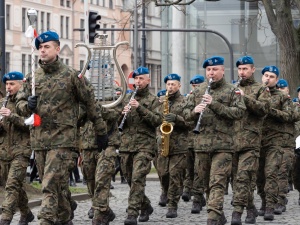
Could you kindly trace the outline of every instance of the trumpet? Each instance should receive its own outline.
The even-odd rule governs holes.
[[[7,103],[8,103],[8,99],[10,94],[10,92],[8,92],[7,91],[6,96],[3,103],[2,102],[2,107],[6,107]],[[0,121],[2,121],[4,116],[2,115],[0,115]]]
[[[193,131],[193,133],[198,134],[200,133],[200,128],[201,122],[203,115],[203,111],[202,111],[199,116],[196,126]],[[210,78],[207,89],[206,88],[205,94],[209,94],[210,93],[211,83],[214,81],[212,80],[214,79]],[[201,104],[204,103],[204,99],[203,101],[202,99]]]
[[[128,113],[129,111],[125,112],[125,113],[121,122],[118,128],[121,133],[123,131],[123,127]],[[133,93],[130,99],[128,104],[127,105],[129,109],[130,110],[131,108],[130,101],[134,99],[137,92],[139,88],[139,86],[136,86],[136,88]]]

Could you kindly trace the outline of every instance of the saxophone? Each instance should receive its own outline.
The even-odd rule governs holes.
[[[169,150],[170,134],[172,133],[173,129],[173,125],[170,123],[164,120],[160,127],[160,130],[162,134],[161,139],[161,155],[165,157],[167,157],[169,154]],[[164,115],[168,114],[169,112],[168,92],[167,90],[163,103],[164,109],[163,111]]]

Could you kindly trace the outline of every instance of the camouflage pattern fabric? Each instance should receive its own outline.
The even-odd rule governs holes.
[[[40,219],[42,224],[45,221],[65,223],[70,220],[71,213],[71,209],[70,205],[71,199],[69,188],[69,174],[73,169],[75,165],[74,159],[78,157],[77,153],[68,148],[60,148],[47,151],[35,151],[37,163],[38,168],[41,168],[42,164],[39,164],[39,160],[45,157],[44,166],[44,174],[42,178],[42,188],[43,198],[40,210],[38,214],[38,219]]]
[[[101,152],[98,159],[97,164],[95,177],[96,183],[93,201],[93,208],[95,209],[95,213],[94,218],[96,218],[100,217],[100,213],[103,212],[107,211],[109,208],[109,199],[111,180],[113,173],[114,175],[115,169],[115,161],[117,156],[116,149],[114,146],[109,146],[106,150]]]
[[[16,212],[16,207],[18,207],[20,211],[21,215],[25,216],[30,210],[28,206],[28,198],[23,186],[24,179],[26,178],[26,170],[29,162],[29,158],[23,156],[19,156],[10,161],[4,161],[0,160],[0,165],[1,163],[4,173],[4,178],[6,182],[5,189],[5,198],[2,204],[2,214],[1,218],[5,220],[12,220],[13,216]]]
[[[258,193],[263,200],[266,200],[266,207],[275,209],[274,208],[278,200],[278,193],[279,189],[277,181],[278,181],[278,177],[279,167],[281,163],[282,159],[283,152],[281,146],[284,141],[284,135],[289,133],[293,134],[290,129],[288,129],[290,123],[294,121],[294,117],[292,109],[292,103],[288,95],[285,94],[278,90],[274,87],[270,88],[271,97],[270,99],[271,109],[268,115],[265,119],[263,124],[262,137],[262,146],[260,151],[259,166],[257,177],[257,183]]]
[[[194,177],[198,174],[194,172],[194,168],[195,156],[194,150],[191,148],[189,148],[186,156],[187,160],[187,168],[185,170],[184,183],[183,181],[184,190],[182,191],[186,192],[190,192],[191,191],[193,187],[193,183],[195,178]]]
[[[158,173],[161,174],[160,169],[161,165],[163,170],[168,170],[163,172],[164,173],[161,177],[161,181],[163,192],[163,193],[167,193],[168,201],[168,208],[172,208],[177,209],[178,207],[178,203],[183,190],[183,185],[184,171],[186,167],[187,162],[186,155],[184,154],[176,154],[166,157],[159,155],[158,158]]]
[[[149,199],[145,194],[146,179],[146,175],[150,172],[151,168],[151,163],[153,156],[147,152],[138,152],[136,153],[120,153],[121,161],[121,166],[124,176],[128,183],[130,190],[128,200],[128,206],[127,211],[128,215],[139,216],[139,210],[143,209],[148,207],[151,203]]]

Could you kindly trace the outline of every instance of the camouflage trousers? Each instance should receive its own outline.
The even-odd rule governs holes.
[[[42,181],[42,192],[43,194],[41,207],[38,216],[41,225],[46,225],[51,224],[56,222],[65,223],[70,220],[71,212],[71,193],[69,189],[69,175],[75,165],[74,159],[78,157],[78,154],[73,151],[69,148],[60,148],[47,151],[35,151],[36,161],[39,175]]]
[[[193,149],[188,149],[187,156],[186,154],[187,162],[187,166],[185,170],[185,175],[183,184],[184,190],[182,191],[186,192],[190,192],[191,191],[193,187],[194,175],[195,175],[194,171],[195,153]],[[198,180],[200,180],[196,178],[196,182]]]
[[[278,185],[278,177],[279,167],[281,163],[282,159],[283,152],[281,151],[281,147],[276,145],[265,147],[261,148],[259,162],[259,166],[257,176],[257,183],[258,193],[262,200],[266,202],[266,207],[274,209],[278,201],[279,186]]]
[[[233,187],[234,191],[233,200],[234,211],[238,212],[243,213],[244,207],[247,207],[247,209],[255,208],[254,201],[254,192],[256,181],[256,175],[258,167],[258,163],[259,155],[258,150],[253,150],[243,151],[234,153],[234,157],[236,157],[238,162],[237,169],[233,170],[233,177],[235,177],[233,181]]]
[[[12,220],[13,216],[16,211],[16,207],[18,207],[21,215],[26,216],[30,210],[28,206],[28,198],[26,193],[23,188],[23,183],[26,176],[26,170],[29,162],[29,158],[23,156],[19,156],[11,161],[0,161],[3,180],[6,182],[5,187],[5,198],[2,204],[2,214],[1,218],[5,220]]]
[[[300,168],[300,157],[294,156],[293,167],[292,175],[293,179],[293,183],[296,190],[298,190],[299,193],[300,191],[300,172],[299,174]]]
[[[172,208],[177,209],[179,200],[182,193],[183,187],[184,172],[186,168],[187,164],[186,154],[177,154],[175,155],[171,155],[167,157],[166,157],[159,155],[157,161],[157,163],[158,173],[161,178],[161,182],[163,191],[163,193],[167,193],[168,200],[168,208]]]
[[[98,149],[91,149],[87,150],[83,150],[82,153],[82,164],[81,169],[82,167],[82,173],[87,185],[88,191],[88,193],[91,199],[93,200],[95,188],[95,176],[97,165],[98,157],[99,153]]]
[[[213,153],[195,152],[195,169],[197,172],[200,180],[199,184],[201,185],[200,193],[204,194],[204,189],[208,195],[207,207],[208,215],[208,219],[219,220],[223,212],[224,194],[226,186],[227,178],[230,176],[232,167],[232,153],[221,152]]]
[[[289,174],[292,169],[293,165],[294,157],[294,153],[292,148],[283,148],[283,152],[282,161],[279,168],[278,178],[279,194],[278,199],[278,203],[281,205],[285,205],[285,199],[288,192]]]
[[[100,212],[107,211],[109,208],[109,200],[110,190],[111,180],[113,175],[115,171],[115,161],[117,156],[116,149],[114,146],[109,146],[106,150],[101,152],[98,156],[96,171],[95,178],[96,181],[93,202],[93,208],[95,209],[95,213],[94,218],[96,218],[100,217]]]
[[[151,154],[146,152],[142,152],[126,153],[120,153],[121,161],[121,166],[124,176],[128,183],[130,187],[130,191],[128,201],[128,207],[127,211],[128,215],[138,216],[141,209],[146,209],[151,203],[149,199],[145,194],[146,179],[146,175],[150,173],[151,167],[151,162],[153,158]]]

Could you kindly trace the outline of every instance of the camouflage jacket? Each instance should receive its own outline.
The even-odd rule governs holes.
[[[270,99],[271,109],[269,113],[265,119],[263,124],[262,135],[262,146],[267,147],[267,146],[276,145],[282,146],[282,143],[285,136],[293,135],[294,132],[288,128],[289,124],[294,122],[295,119],[292,108],[292,102],[289,96],[280,91],[275,88],[277,87],[273,87],[268,89],[270,89],[271,97]]]
[[[4,117],[0,124],[0,160],[9,161],[20,155],[22,155],[29,158],[31,154],[30,139],[30,135],[29,128],[24,122],[25,118],[20,116],[16,112],[16,108],[15,106],[16,102],[15,95],[8,98],[8,102],[6,108],[8,108],[12,111],[9,117]],[[1,106],[4,100],[5,99],[1,99]]]
[[[183,116],[183,111],[187,106],[187,102],[185,97],[180,94],[180,91],[179,91],[173,95],[170,95],[168,99],[169,101],[168,106],[169,104],[169,112],[175,114],[176,114],[176,119],[174,123],[172,123],[173,127],[173,131],[170,136],[169,149],[169,155],[172,155],[182,153],[186,153],[188,149],[187,147],[188,145],[188,135],[189,125]],[[161,142],[161,138],[162,134],[160,130],[160,126],[157,128],[159,132],[157,133],[159,134],[158,139],[159,146],[158,147],[159,153],[161,149]],[[163,114],[164,108],[164,103],[159,107],[160,109],[161,114]]]
[[[244,115],[242,119],[236,122],[238,129],[235,136],[235,141],[237,142],[237,146],[236,151],[255,150],[259,151],[261,144],[261,138],[263,119],[270,111],[270,93],[268,88],[259,83],[255,81],[253,76],[246,80],[242,80],[239,87],[244,93],[244,101],[247,108]]]
[[[101,109],[95,103],[94,93],[85,77],[78,78],[78,72],[66,65],[59,59],[50,64],[43,64],[39,63],[40,67],[35,71],[35,90],[38,101],[35,111],[41,118],[41,126],[37,127],[31,127],[31,145],[33,150],[47,150],[60,147],[77,147],[77,126],[79,102],[81,102],[86,105],[88,118],[94,123],[96,133],[100,135],[106,134],[106,125],[101,116]],[[31,78],[29,73],[26,77],[26,82],[17,94],[17,110],[20,115],[29,116],[31,113],[27,106],[27,100],[31,93]]]
[[[233,85],[226,82],[224,78],[211,84],[210,94],[213,98],[212,102],[205,110],[201,121],[200,132],[194,139],[194,152],[234,152],[234,145],[232,132],[234,129],[234,121],[242,118],[245,112],[246,108],[244,101],[240,94],[236,93],[237,89]],[[199,85],[188,98],[188,110],[184,110],[185,118],[194,121],[195,126],[197,122],[200,114],[194,112],[194,108],[202,101],[202,97],[207,89],[207,83],[205,82]]]
[[[107,125],[107,133],[109,137],[109,145],[112,146],[112,145],[116,147],[117,148],[119,148],[120,144],[120,137],[119,132],[117,126],[117,122],[119,115],[119,114],[116,110],[107,108],[101,107],[102,109],[101,113],[103,118]],[[88,120],[84,120],[84,125],[80,127],[80,147],[79,145],[80,150],[93,150],[98,149],[98,147],[96,141],[96,137],[94,128],[93,123]],[[80,110],[83,110],[81,106]]]
[[[143,89],[138,90],[135,98],[139,103],[139,107],[135,109],[136,108],[131,108],[131,111],[127,115],[123,128],[123,132],[121,134],[121,141],[120,152],[148,152],[153,155],[154,155],[157,148],[155,136],[156,132],[156,128],[161,124],[162,119],[162,115],[158,111],[158,107],[160,104],[157,97],[150,93],[148,87]],[[127,94],[123,103],[119,110],[121,112],[125,105],[127,105],[131,97],[131,94]],[[120,114],[121,116],[119,122],[121,121],[124,116]]]

